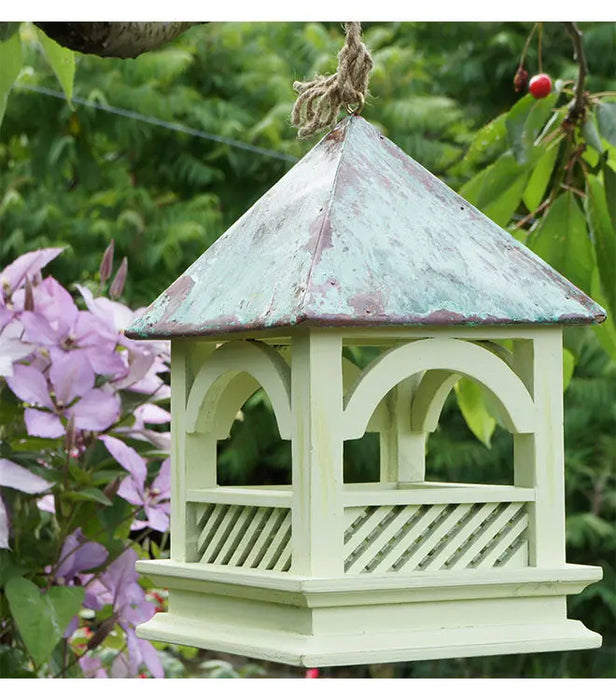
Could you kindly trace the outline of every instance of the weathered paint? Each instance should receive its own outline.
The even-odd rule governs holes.
[[[328,326],[562,324],[601,322],[606,317],[603,309],[538,257],[393,144],[361,117],[349,117],[340,123],[250,209],[135,321],[126,334],[130,337],[169,338],[303,325]]]

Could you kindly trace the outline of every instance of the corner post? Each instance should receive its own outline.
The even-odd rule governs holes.
[[[342,427],[343,387],[342,380],[342,340],[340,334],[331,334],[318,329],[311,329],[294,334],[292,348],[292,405],[293,423],[292,446],[292,538],[293,548],[292,573],[316,577],[327,576],[341,576],[344,572],[343,550],[344,518],[342,494],[343,484],[343,450]]]
[[[563,405],[562,330],[558,328],[543,328],[536,331],[532,341],[515,341],[514,362],[516,371],[532,394],[535,406],[535,433],[516,435],[514,443],[515,471],[515,485],[535,488],[535,501],[530,507],[529,564],[538,567],[558,567],[565,564],[565,517]]]

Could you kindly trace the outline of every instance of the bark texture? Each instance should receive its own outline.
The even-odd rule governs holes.
[[[64,47],[83,53],[93,54],[103,57],[133,58],[169,42],[196,23],[188,22],[36,22],[35,24],[51,38]]]

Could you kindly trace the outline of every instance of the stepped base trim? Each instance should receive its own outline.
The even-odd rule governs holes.
[[[333,634],[315,636],[243,626],[240,618],[232,625],[197,622],[193,619],[162,613],[137,628],[138,636],[144,639],[192,646],[285,664],[310,667],[380,663],[508,654],[586,649],[600,647],[602,640],[601,636],[588,630],[580,621],[569,620],[559,623],[534,625],[530,624],[455,628],[359,635]]]

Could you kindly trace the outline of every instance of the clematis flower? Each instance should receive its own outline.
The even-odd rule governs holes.
[[[128,370],[116,349],[119,334],[111,332],[90,311],[80,311],[75,304],[70,293],[51,276],[32,289],[34,310],[21,312],[20,320],[25,330],[23,339],[45,348],[57,348],[69,353],[73,357],[78,353],[84,355],[96,374],[118,377],[126,375]]]
[[[41,370],[31,365],[15,364],[13,376],[7,378],[7,382],[12,391],[23,401],[32,405],[23,412],[28,434],[36,436],[54,438],[62,436],[66,431],[60,417],[71,420],[77,430],[97,431],[106,429],[119,418],[121,405],[119,397],[106,391],[102,388],[94,388],[95,376],[91,366],[84,355],[76,354],[72,356],[52,347],[49,351],[51,362],[49,373],[49,380],[53,394],[53,398],[46,377]]]
[[[40,493],[52,487],[51,483],[39,476],[34,474],[27,469],[5,458],[0,458],[0,487],[5,487],[14,489],[29,494]],[[8,549],[9,523],[8,516],[5,505],[0,496],[0,548]]]
[[[148,403],[144,403],[137,407],[133,413],[135,420],[132,426],[117,428],[114,432],[120,434],[124,434],[128,437],[149,442],[157,448],[168,452],[170,448],[170,432],[158,432],[147,427],[146,424],[161,425],[169,423],[171,417],[170,413],[156,404]]]
[[[154,677],[163,677],[164,673],[160,660],[155,650],[149,642],[136,638],[135,626],[149,620],[155,612],[155,606],[146,599],[144,589],[138,584],[138,575],[135,568],[137,556],[134,550],[128,549],[119,557],[96,579],[85,589],[97,595],[102,604],[110,604],[113,609],[113,618],[126,634],[128,657],[116,658],[112,667],[112,676],[117,677],[134,677],[143,663]]]
[[[147,470],[146,461],[135,450],[116,438],[109,436],[101,436],[101,440],[118,463],[129,472],[129,476],[122,480],[117,493],[129,503],[142,507],[145,513],[145,519],[134,520],[131,526],[132,530],[141,529],[147,526],[160,532],[165,532],[169,529],[170,497],[170,458],[165,459],[161,465],[159,473],[150,485],[146,485]]]
[[[33,352],[34,346],[22,341],[23,328],[20,322],[16,319],[9,320],[4,326],[0,318],[0,375],[5,377],[13,375],[13,363],[18,360],[25,358]]]
[[[37,276],[42,268],[44,267],[62,252],[63,248],[47,248],[29,252],[20,256],[0,272],[0,298],[7,300],[11,299],[13,293],[24,285],[27,277],[31,279]]]
[[[132,340],[122,336],[121,344],[125,349],[125,356],[129,369],[129,374],[115,383],[117,388],[128,388],[141,393],[152,394],[158,392],[156,398],[169,398],[169,388],[157,375],[161,372],[168,372],[168,366],[164,363],[169,361],[170,355],[170,341],[145,342]],[[94,298],[90,290],[80,285],[76,285],[84,300],[89,311],[98,318],[99,322],[105,326],[109,332],[119,334],[130,325],[134,317],[139,314],[140,310],[134,311],[121,303],[102,297]]]

